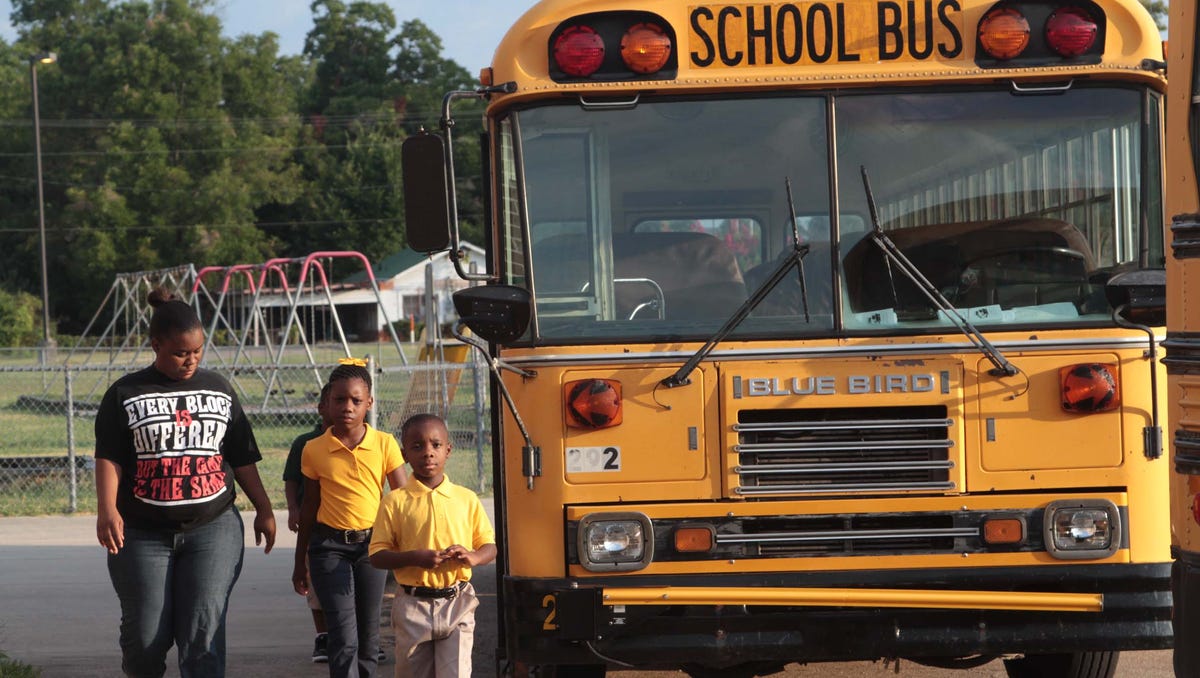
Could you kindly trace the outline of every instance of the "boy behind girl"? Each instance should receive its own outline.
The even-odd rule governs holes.
[[[392,570],[399,587],[393,603],[391,620],[396,642],[395,678],[437,676],[471,676],[475,609],[479,606],[470,580],[472,567],[489,563],[496,557],[494,530],[475,492],[452,483],[443,472],[452,447],[445,422],[434,414],[418,414],[408,419],[401,427],[401,451],[412,470],[406,486],[383,497],[368,551],[372,566]]]
[[[299,519],[304,487],[301,469],[302,452],[307,443],[323,434],[333,423],[325,404],[331,388],[328,383],[321,388],[317,409],[321,420],[312,431],[301,434],[294,439],[284,466],[283,477],[288,510],[288,528],[293,532],[297,532],[299,527]],[[324,663],[328,662],[327,629],[324,615],[310,582],[306,599],[311,612],[316,633],[312,658],[313,663]]]

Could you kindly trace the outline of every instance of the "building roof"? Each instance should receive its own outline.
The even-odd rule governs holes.
[[[407,248],[388,256],[373,266],[376,281],[380,283],[397,277],[409,270],[422,265],[428,260],[435,260],[447,258],[449,253],[445,251],[429,255]],[[366,283],[368,279],[365,271],[359,271],[345,278],[342,282],[350,284],[357,284]],[[481,260],[484,253],[483,249],[463,240],[460,244],[462,249],[467,250],[470,255],[477,255]]]

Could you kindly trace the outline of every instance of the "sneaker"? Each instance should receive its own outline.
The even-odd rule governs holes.
[[[312,654],[312,663],[328,663],[327,634],[321,633],[315,637],[314,648]]]

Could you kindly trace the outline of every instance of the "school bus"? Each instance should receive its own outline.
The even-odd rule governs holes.
[[[1166,373],[1156,357],[1164,330],[1163,122],[1164,52],[1155,23],[1136,0],[1071,1],[877,0],[752,3],[667,0],[545,0],[531,7],[507,32],[476,90],[447,93],[440,127],[405,139],[403,169],[408,237],[415,250],[458,253],[454,110],[464,102],[483,102],[487,267],[459,273],[480,283],[454,297],[458,314],[492,367],[494,493],[499,543],[500,658],[505,671],[543,675],[602,675],[607,668],[681,669],[693,676],[763,676],[789,663],[901,658],[964,669],[1001,658],[1012,676],[1112,676],[1120,651],[1171,647],[1169,472],[1162,441]]]
[[[1171,256],[1167,259],[1168,291],[1167,338],[1164,344],[1167,369],[1169,419],[1174,425],[1170,443],[1172,477],[1170,483],[1174,553],[1174,630],[1176,639],[1174,654],[1175,675],[1188,678],[1200,678],[1200,649],[1195,641],[1200,630],[1200,438],[1200,411],[1194,398],[1200,383],[1200,301],[1196,298],[1194,280],[1200,261],[1200,199],[1197,192],[1198,107],[1200,100],[1196,54],[1197,6],[1195,0],[1174,0],[1169,7],[1170,48],[1168,61],[1172,80],[1167,100],[1166,214],[1171,216]]]

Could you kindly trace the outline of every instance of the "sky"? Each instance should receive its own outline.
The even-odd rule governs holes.
[[[532,4],[534,0],[382,0],[393,9],[398,27],[408,20],[419,19],[443,40],[443,57],[454,60],[474,76],[484,67],[489,65],[496,46],[509,26]],[[279,35],[280,54],[295,55],[301,52],[306,34],[312,28],[311,0],[216,0],[214,11],[221,20],[225,34],[230,37],[248,33],[255,34],[271,31]],[[16,37],[9,20],[12,10],[10,0],[0,0],[0,37],[10,42]]]

